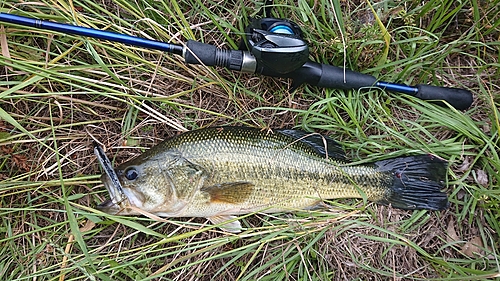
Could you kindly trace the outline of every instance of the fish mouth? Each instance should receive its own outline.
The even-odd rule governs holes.
[[[98,205],[97,204],[97,209],[109,214],[116,214],[123,209],[120,205],[127,200],[127,196],[123,193],[123,189],[116,173],[112,166],[110,161],[102,149],[97,142],[94,142],[94,152],[105,173],[101,176],[101,180],[110,195],[110,199],[107,200]]]
[[[103,174],[101,177],[101,181],[105,184],[104,185],[110,196],[110,198],[97,205],[96,208],[101,211],[110,214],[117,214],[123,209],[121,205],[127,198],[121,190],[112,183],[107,174]]]

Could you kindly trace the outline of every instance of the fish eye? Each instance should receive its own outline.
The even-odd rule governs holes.
[[[126,178],[129,180],[133,180],[137,179],[138,175],[139,175],[138,172],[135,167],[130,167],[126,169],[124,173]]]

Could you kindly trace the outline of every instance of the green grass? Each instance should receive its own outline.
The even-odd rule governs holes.
[[[463,112],[408,97],[374,90],[346,91],[305,86],[289,93],[290,81],[184,64],[181,57],[114,43],[3,24],[0,41],[4,56],[0,57],[0,275],[2,280],[264,280],[471,280],[500,279],[500,135],[500,61],[500,0],[479,1],[394,1],[370,2],[376,17],[366,1],[276,1],[272,16],[289,18],[301,25],[314,61],[347,67],[392,82],[466,88],[475,93],[473,107]],[[235,235],[222,232],[201,218],[154,221],[148,218],[109,216],[93,208],[108,196],[99,179],[100,171],[91,146],[94,139],[104,144],[114,163],[121,163],[177,132],[213,125],[246,125],[262,127],[294,127],[327,134],[338,140],[355,163],[363,163],[404,154],[433,153],[451,162],[447,180],[451,206],[444,212],[403,211],[355,200],[330,200],[333,210],[269,215],[251,213],[241,219],[248,231]],[[226,48],[236,48],[249,16],[258,16],[263,1],[106,1],[55,1],[23,2],[7,0],[0,3],[0,11],[97,28],[176,43],[194,39]]]

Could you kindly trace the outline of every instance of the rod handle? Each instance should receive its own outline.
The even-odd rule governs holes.
[[[436,104],[443,105],[445,100],[449,104],[455,108],[459,110],[464,110],[470,107],[473,101],[473,96],[471,92],[465,89],[459,88],[455,88],[441,87],[422,84],[415,85],[418,90],[415,96],[421,99],[426,100],[433,100]]]
[[[321,72],[319,80],[316,85],[319,87],[330,88],[342,89],[346,90],[351,89],[359,89],[365,87],[370,87],[376,83],[376,78],[370,75],[361,73],[335,66],[323,64],[321,64],[318,66],[321,70]]]

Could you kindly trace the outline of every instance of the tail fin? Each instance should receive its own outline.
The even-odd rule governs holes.
[[[391,173],[393,177],[393,181],[390,190],[386,193],[385,198],[377,202],[384,205],[390,205],[397,208],[406,209],[419,209],[442,210],[448,207],[448,201],[446,193],[440,191],[443,187],[442,181],[445,180],[447,169],[447,162],[435,156],[429,155],[421,155],[417,156],[401,157],[379,161],[374,163],[378,167],[378,171]]]

